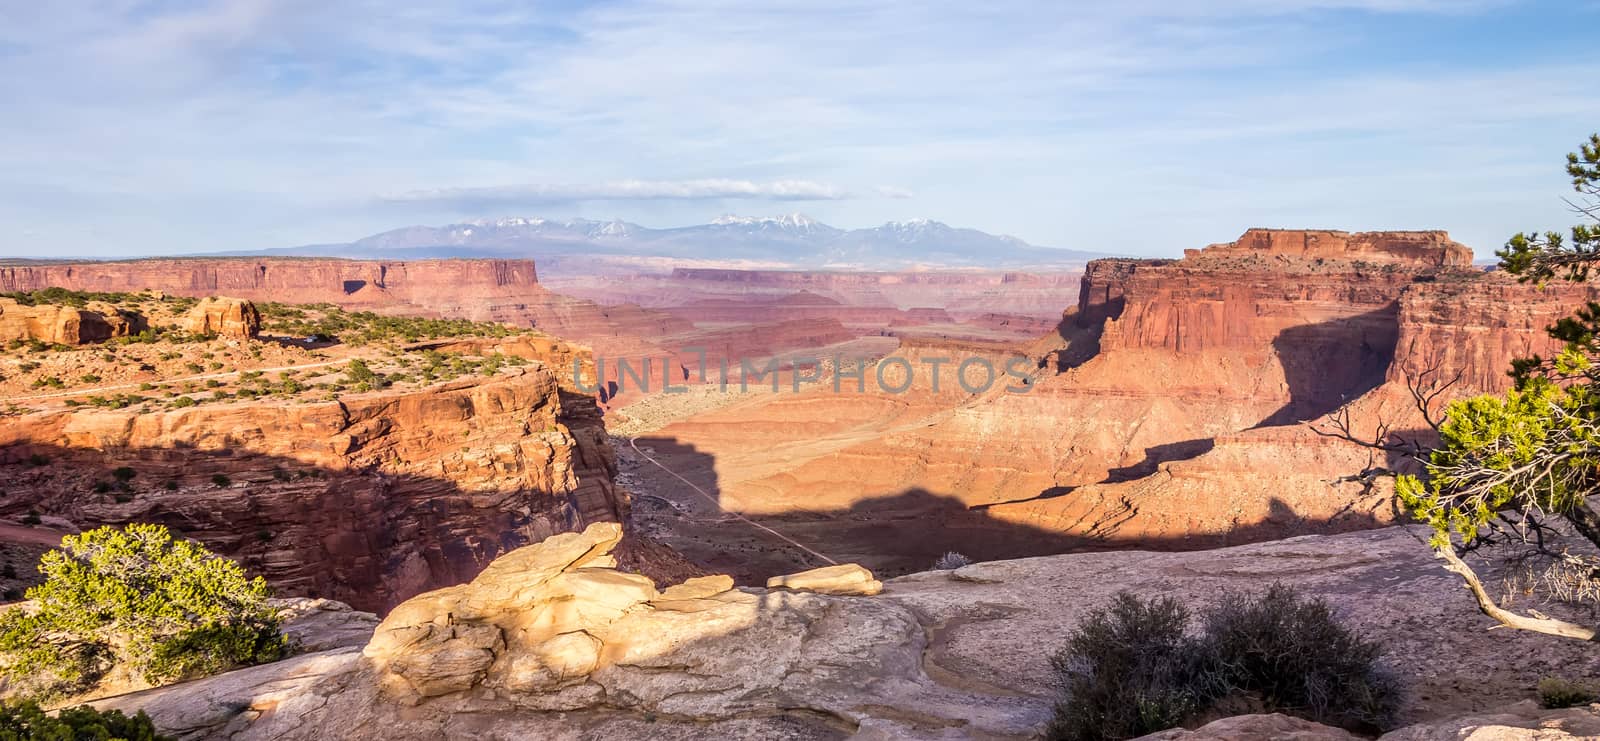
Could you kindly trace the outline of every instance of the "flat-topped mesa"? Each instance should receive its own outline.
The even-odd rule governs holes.
[[[1210,245],[1202,250],[1185,249],[1185,257],[1190,259],[1255,255],[1281,256],[1308,259],[1354,261],[1403,264],[1424,267],[1470,267],[1473,257],[1471,249],[1451,239],[1445,230],[1350,232],[1333,230],[1279,229],[1251,228],[1233,242]]]
[[[404,261],[286,258],[163,258],[112,262],[9,265],[0,267],[0,291],[27,291],[53,287],[84,291],[133,291],[152,289],[175,295],[200,297],[221,294],[257,301],[280,301],[294,303],[328,302],[346,306],[375,303],[408,303],[441,311],[461,302],[466,289],[497,295],[517,295],[519,291],[537,290],[538,280],[532,260],[444,259]]]

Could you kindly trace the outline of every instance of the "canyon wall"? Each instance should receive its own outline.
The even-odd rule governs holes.
[[[839,554],[896,572],[952,549],[980,559],[1113,546],[1197,548],[1312,532],[1369,528],[1396,520],[1392,497],[1366,473],[1401,462],[1313,431],[1331,429],[1332,414],[1346,406],[1359,434],[1370,434],[1382,421],[1398,432],[1423,428],[1404,380],[1432,367],[1460,377],[1445,397],[1505,389],[1511,358],[1554,349],[1544,328],[1600,293],[1585,285],[1534,286],[1467,267],[1471,255],[1440,232],[1343,235],[1335,252],[1320,241],[1327,232],[1273,232],[1262,249],[1252,231],[1238,242],[1193,253],[1182,260],[1103,260],[1088,265],[1077,304],[1064,314],[1055,331],[1028,346],[1012,346],[1037,360],[1030,386],[1022,393],[993,389],[975,396],[840,394],[826,388],[760,403],[741,404],[662,429],[678,463],[709,468],[726,505]],[[765,448],[789,464],[762,467],[725,431],[755,419],[767,420]],[[901,521],[917,524],[895,554],[881,546]],[[789,428],[810,430],[805,440],[783,437]],[[819,431],[822,417],[845,420]]]
[[[168,258],[141,260],[0,266],[0,291],[28,291],[51,287],[100,292],[132,292],[150,288],[176,295],[201,297],[221,294],[254,300],[299,303],[327,302],[343,305],[402,302],[423,306],[446,304],[476,292],[494,293],[536,290],[539,282],[532,260],[454,260],[378,261],[300,258]]]
[[[31,511],[65,518],[82,526],[137,521],[164,523],[265,575],[283,594],[332,597],[365,609],[382,610],[420,591],[468,580],[495,556],[511,548],[596,521],[618,521],[627,505],[612,479],[616,464],[593,400],[561,390],[555,371],[534,364],[492,377],[457,380],[415,390],[343,395],[339,401],[226,404],[142,413],[107,410],[41,411],[0,424],[0,466],[8,482],[0,511],[11,517]],[[104,487],[122,466],[131,472],[126,489]]]

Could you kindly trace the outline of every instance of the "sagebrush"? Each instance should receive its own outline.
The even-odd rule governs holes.
[[[1341,626],[1325,600],[1303,597],[1287,586],[1275,585],[1259,594],[1226,593],[1192,620],[1186,607],[1171,597],[1144,598],[1128,592],[1119,593],[1108,605],[1089,612],[1050,661],[1061,693],[1047,737],[1067,741],[1125,739],[1176,727],[1232,698],[1268,712],[1280,712],[1355,730],[1374,731],[1392,726],[1403,700],[1400,684],[1382,663],[1382,647]]]

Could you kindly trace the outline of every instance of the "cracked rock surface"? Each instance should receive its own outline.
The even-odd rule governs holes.
[[[1441,571],[1412,530],[1397,528],[1186,553],[1110,552],[991,562],[891,579],[872,597],[736,588],[725,577],[702,577],[664,589],[611,567],[620,527],[601,524],[508,553],[471,583],[419,595],[391,611],[363,650],[334,650],[97,703],[101,707],[145,708],[163,729],[182,738],[291,739],[553,738],[945,739],[1034,737],[1047,723],[1054,700],[1047,660],[1082,616],[1124,588],[1146,595],[1171,594],[1198,608],[1226,589],[1256,589],[1276,579],[1328,599],[1345,622],[1388,645],[1388,661],[1410,686],[1412,699],[1395,739],[1455,738],[1473,728],[1495,728],[1498,738],[1571,738],[1590,733],[1595,713],[1581,709],[1548,718],[1523,704],[1542,675],[1600,676],[1600,660],[1586,644],[1489,629],[1453,576]],[[1289,727],[1304,738],[1338,738],[1338,732],[1261,715],[1171,738],[1220,738],[1254,729],[1264,738]]]

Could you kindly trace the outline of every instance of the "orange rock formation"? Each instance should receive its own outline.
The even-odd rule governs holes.
[[[496,556],[511,548],[590,523],[620,520],[627,504],[613,483],[614,458],[592,399],[560,390],[555,369],[533,364],[489,378],[473,377],[406,392],[378,391],[326,402],[238,403],[139,414],[122,410],[37,412],[0,424],[0,464],[8,481],[0,510],[14,516],[28,510],[63,516],[83,526],[136,521],[165,523],[264,574],[285,594],[334,597],[365,609],[383,609],[424,590],[465,581]],[[130,490],[95,493],[94,482],[112,480],[112,470],[131,469]]]
[[[30,306],[24,305],[11,298],[0,298],[0,343],[21,340],[33,340],[68,345],[75,345],[129,335],[145,328],[142,318],[103,304],[93,304],[83,309],[54,305]]]

